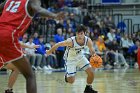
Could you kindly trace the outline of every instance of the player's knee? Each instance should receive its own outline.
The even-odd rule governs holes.
[[[75,82],[75,78],[74,77],[70,77],[69,79],[68,77],[68,83],[73,84]]]
[[[68,83],[73,84],[75,80],[69,80]]]

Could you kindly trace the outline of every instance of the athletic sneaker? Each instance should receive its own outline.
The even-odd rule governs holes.
[[[50,69],[46,66],[44,66],[43,69],[45,71],[49,70]]]
[[[4,91],[6,92],[4,93],[13,93],[13,90],[12,92],[13,89],[8,89]]]
[[[84,91],[84,93],[99,93],[91,88],[93,87],[91,86],[89,86],[87,85]]]
[[[37,70],[41,70],[43,69],[39,66],[37,66]]]
[[[35,71],[37,71],[37,68],[34,66],[32,66],[32,69]]]

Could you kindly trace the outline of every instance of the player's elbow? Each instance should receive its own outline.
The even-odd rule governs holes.
[[[41,5],[37,3],[31,2],[30,0],[29,5],[35,14],[36,13],[40,13],[42,9]]]

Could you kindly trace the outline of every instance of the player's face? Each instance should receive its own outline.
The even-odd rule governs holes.
[[[78,33],[77,34],[77,38],[81,40],[82,39],[84,39],[85,35],[85,33],[84,32],[80,32]]]

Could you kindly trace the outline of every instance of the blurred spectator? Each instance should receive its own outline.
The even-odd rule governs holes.
[[[131,36],[129,36],[128,39],[128,43],[129,47],[133,46],[134,44],[133,40]]]
[[[101,36],[97,38],[99,39],[96,41],[96,44],[100,52],[102,52],[102,53],[106,51],[106,47],[103,39]]]
[[[39,33],[35,32],[34,35],[33,43],[37,45],[39,43],[38,34]]]
[[[89,26],[89,21],[91,20],[91,16],[90,18],[89,13],[86,13],[88,14],[84,16],[83,21],[83,25],[88,26]]]
[[[128,35],[126,33],[121,39],[121,43],[123,51],[123,53],[126,59],[127,55],[128,56],[127,52],[129,47],[128,39]]]
[[[35,70],[36,70],[35,63],[36,58],[35,49],[25,48],[26,53],[27,57],[31,63],[32,68]],[[24,44],[31,47],[32,47],[36,44],[33,43],[33,37],[31,37],[33,36],[29,37],[29,41],[26,43]]]
[[[64,47],[59,47],[58,49],[57,47],[56,53],[58,65],[58,68],[64,68],[64,62],[63,58],[64,52]],[[62,30],[63,29],[59,28],[57,29],[57,33],[54,37],[55,43],[57,43],[63,41],[64,41],[64,36],[62,34]]]
[[[43,40],[44,42],[44,39],[42,35],[39,36],[39,41],[38,45],[40,45],[40,47],[36,49],[37,51],[36,52],[37,54],[41,54],[42,56],[42,64],[40,65],[42,65],[44,70],[46,70],[51,69],[50,65],[46,60],[47,54],[46,56],[46,51],[45,46]]]
[[[137,61],[136,54],[137,56],[137,51],[139,44],[139,40],[137,39],[134,45],[130,47],[129,48],[127,53],[129,54],[130,58],[134,58],[135,63]]]
[[[64,25],[64,20],[62,19],[60,20],[58,20],[57,24],[56,22],[55,30],[57,30],[59,28],[63,29],[64,27],[63,23]],[[58,32],[54,33],[57,34],[57,33]]]
[[[100,25],[101,35],[107,36],[107,29],[105,24],[103,20],[101,20],[100,23],[99,27]]]
[[[75,14],[74,13],[70,13],[70,18],[69,18],[71,25],[72,23],[72,28],[74,32],[75,32],[77,21],[76,23]]]
[[[55,68],[59,67],[58,66],[57,62],[58,64],[57,59],[55,53],[50,54],[52,55],[47,56],[47,62],[49,62],[51,67]],[[46,48],[47,50],[51,48],[55,43],[54,40],[50,40],[50,42],[48,43],[46,43]]]
[[[120,44],[121,40],[121,36],[120,29],[117,29],[115,38],[116,38],[118,44]]]
[[[111,28],[110,27],[110,32],[107,33],[107,36],[110,42],[112,42],[115,38],[115,31],[116,33],[115,29]]]
[[[110,17],[107,17],[107,19],[105,23],[107,27],[115,29],[116,28],[115,25],[114,21],[112,20],[112,16],[108,16]]]
[[[112,43],[111,42],[109,48],[108,46],[109,50],[108,53],[112,56],[109,56],[113,58],[111,59],[114,59],[114,62],[110,64],[113,66],[121,67],[119,66],[124,65],[125,67],[129,67],[129,66],[126,61],[124,57],[120,52],[119,54],[120,47],[117,43],[116,39],[115,41],[114,39]]]
[[[117,24],[117,28],[121,30],[119,31],[124,34],[126,30],[126,24],[122,21]]]
[[[101,51],[99,50],[99,46],[97,46],[98,41],[95,40],[97,39],[93,39],[93,47],[96,53],[101,56],[103,55],[103,51]],[[98,43],[98,45],[99,45],[99,44]]]

